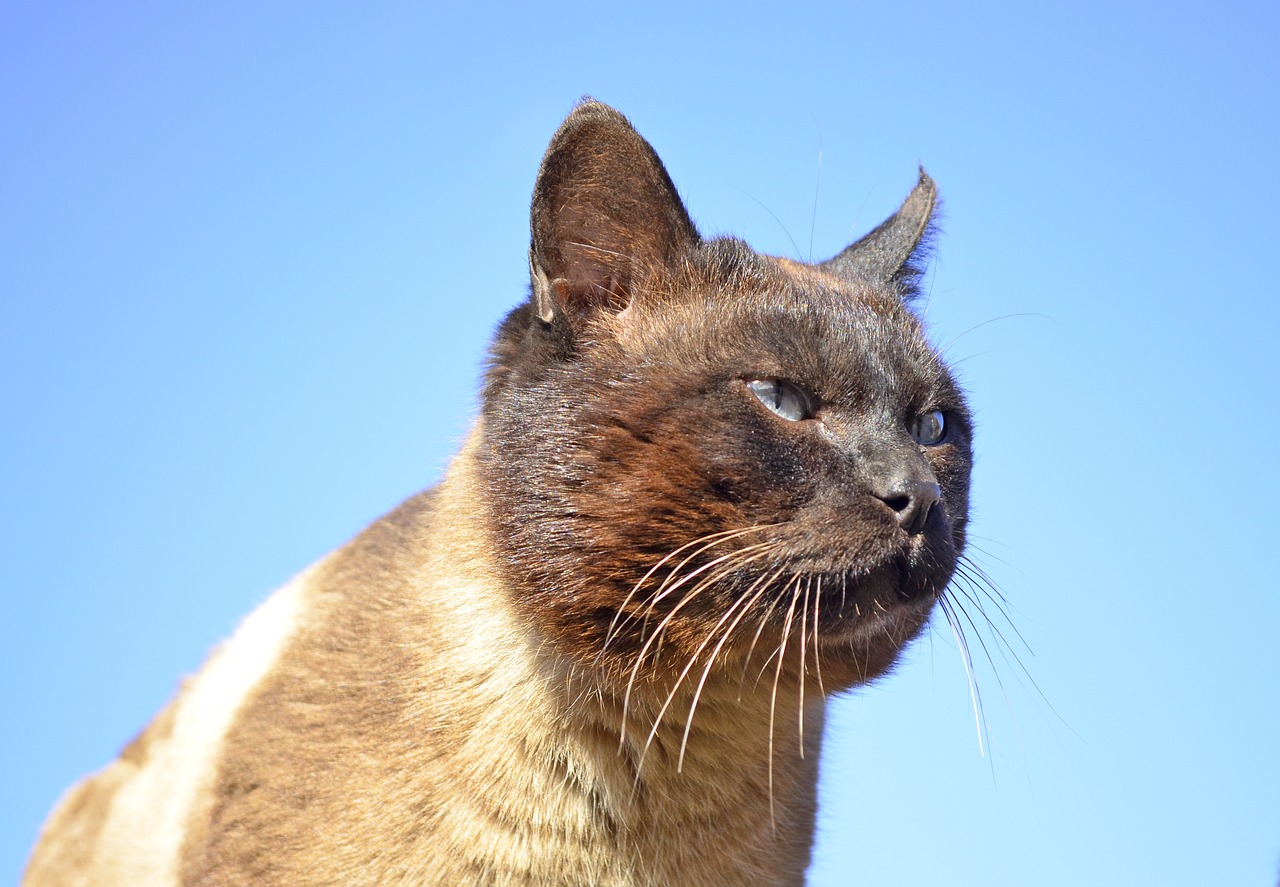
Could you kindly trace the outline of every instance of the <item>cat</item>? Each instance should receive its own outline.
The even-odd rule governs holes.
[[[24,885],[597,885],[787,885],[803,883],[811,852],[825,698],[883,675],[926,624],[965,547],[973,424],[962,393],[911,310],[933,228],[937,187],[924,172],[898,212],[834,258],[814,265],[757,254],[736,238],[702,239],[653,148],[610,106],[584,99],[555,133],[538,172],[531,208],[530,295],[500,323],[486,368],[479,418],[440,484],[408,501],[285,586],[260,607],[115,762],[70,790],[48,820],[27,869]]]

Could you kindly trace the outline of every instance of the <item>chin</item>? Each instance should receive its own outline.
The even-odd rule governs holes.
[[[938,598],[937,592],[926,590],[906,596],[900,594],[885,598],[889,603],[874,602],[870,609],[860,608],[860,613],[820,624],[817,641],[821,666],[827,690],[845,689],[872,681],[890,672],[906,648],[921,634],[928,623]]]

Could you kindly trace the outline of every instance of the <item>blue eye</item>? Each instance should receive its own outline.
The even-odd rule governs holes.
[[[748,380],[748,387],[760,402],[773,413],[789,421],[798,421],[811,418],[811,411],[808,398],[802,390],[792,383],[774,379]]]
[[[917,417],[911,427],[911,432],[916,441],[925,446],[933,446],[941,443],[946,439],[947,433],[944,414],[940,411],[933,411]]]

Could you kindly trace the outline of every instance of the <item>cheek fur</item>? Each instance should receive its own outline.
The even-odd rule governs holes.
[[[598,385],[601,396],[558,414],[571,433],[551,440],[523,438],[549,449],[542,458],[507,456],[507,464],[544,466],[515,498],[545,503],[535,512],[527,511],[504,530],[518,541],[509,554],[525,581],[522,599],[532,620],[579,662],[627,673],[642,650],[648,664],[679,669],[706,638],[726,630],[726,615],[743,617],[727,651],[754,646],[765,656],[785,633],[791,596],[812,596],[813,619],[845,665],[847,683],[858,683],[881,672],[925,623],[934,598],[952,574],[957,550],[949,520],[932,527],[911,552],[905,549],[890,513],[861,489],[831,447],[764,414],[727,384],[668,386],[653,380],[641,383]],[[875,632],[857,633],[859,618],[899,607]],[[941,483],[949,487],[958,466],[938,465]],[[663,644],[650,644],[660,624]],[[909,569],[909,563],[927,564],[929,569]]]

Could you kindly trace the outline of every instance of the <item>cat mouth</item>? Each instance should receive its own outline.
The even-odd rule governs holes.
[[[821,585],[820,610],[828,613],[832,619],[839,621],[856,620],[871,612],[889,611],[899,607],[914,608],[922,604],[931,605],[937,598],[936,585],[926,576],[922,576],[917,565],[912,564],[909,556],[901,555],[870,572],[821,574],[810,584]]]
[[[810,610],[820,638],[845,645],[852,640],[886,634],[894,638],[903,631],[914,635],[928,618],[950,576],[950,570],[939,576],[936,571],[923,569],[919,554],[902,551],[873,569],[837,570],[809,570],[799,574],[791,586]]]
[[[954,568],[954,558],[947,553],[934,551],[925,539],[911,544],[894,547],[875,556],[859,559],[853,563],[827,558],[804,558],[792,565],[792,574],[806,586],[820,588],[825,607],[830,602],[876,603],[885,607],[898,604],[913,604],[919,601],[936,599],[939,589],[945,586]]]
[[[796,570],[776,585],[765,599],[756,600],[736,633],[732,629],[721,636],[734,635],[738,643],[728,645],[781,669],[780,660],[787,658],[786,669],[793,669],[797,655],[801,670],[821,670],[829,687],[847,687],[873,680],[888,671],[904,649],[923,631],[939,598],[936,573],[931,581],[922,577],[920,568],[906,553],[889,559],[871,570]],[[714,636],[725,619],[722,612]],[[738,608],[730,603],[728,613]]]
[[[896,540],[878,549],[868,545],[843,557],[811,553],[775,559],[755,553],[729,555],[722,561],[685,561],[667,575],[629,586],[622,605],[585,606],[581,616],[603,636],[602,647],[616,653],[636,653],[656,646],[655,636],[676,637],[696,648],[708,638],[737,638],[747,647],[766,647],[788,635],[814,637],[813,643],[865,660],[868,651],[895,650],[915,635],[926,622],[952,572],[947,546],[930,546],[923,537],[904,544]]]

